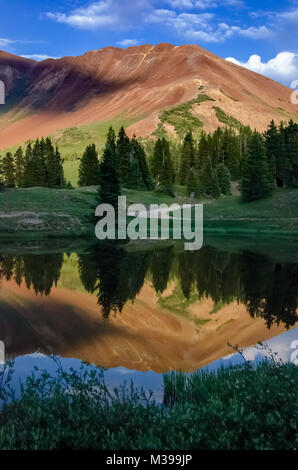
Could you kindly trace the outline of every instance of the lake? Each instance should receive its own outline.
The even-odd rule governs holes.
[[[60,357],[63,368],[78,367],[84,361],[105,368],[107,381],[112,386],[133,379],[136,385],[154,390],[157,397],[162,394],[163,373],[172,370],[179,370],[190,373],[201,368],[211,369],[244,361],[243,357],[232,347],[242,349],[245,359],[257,361],[269,353],[254,346],[263,341],[282,359],[289,360],[293,352],[291,346],[298,337],[297,325],[298,285],[298,257],[297,242],[293,240],[271,242],[259,240],[215,239],[205,240],[203,248],[196,252],[185,252],[182,243],[160,242],[120,244],[103,244],[98,242],[28,241],[0,244],[0,340],[4,342],[6,359],[15,359],[15,384],[30,373],[34,366],[55,371],[55,363],[48,357],[52,354]]]

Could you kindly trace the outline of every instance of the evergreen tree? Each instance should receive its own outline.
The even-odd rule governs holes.
[[[293,122],[291,119],[286,127],[280,126],[280,130],[284,137],[285,146],[285,150],[287,157],[286,178],[286,182],[288,186],[297,187],[298,173],[297,175],[298,169],[297,170],[298,161],[297,149],[298,129],[298,124]]]
[[[265,134],[266,149],[272,183],[278,187],[284,187],[286,183],[286,177],[288,165],[287,161],[285,144],[284,139],[283,126],[279,129],[272,120]]]
[[[46,167],[47,181],[47,186],[51,188],[54,188],[58,186],[58,169],[56,163],[55,150],[53,145],[50,139],[48,137],[46,140],[42,145],[45,156]]]
[[[1,164],[2,179],[5,187],[10,188],[14,188],[15,186],[15,169],[13,156],[9,151],[3,158]]]
[[[0,158],[0,191],[3,191],[4,189],[3,175],[1,161],[1,155]]]
[[[157,140],[154,149],[154,153],[150,163],[150,168],[152,176],[159,185],[163,174],[163,168],[165,160],[167,161],[168,169],[171,179],[172,184],[175,179],[175,172],[173,164],[171,155],[169,142],[164,138]]]
[[[155,144],[153,153],[152,157],[149,161],[151,174],[154,179],[157,183],[159,182],[162,165],[163,155],[163,144],[162,139],[158,139]]]
[[[179,177],[179,182],[181,185],[185,185],[187,181],[190,169],[195,166],[196,162],[194,144],[193,137],[191,132],[189,132],[185,137],[183,145],[181,159]]]
[[[119,176],[121,185],[125,187],[129,184],[130,177],[129,173],[130,169],[131,145],[129,137],[126,135],[123,125],[119,132],[117,140],[117,156],[119,171]]]
[[[36,139],[35,143],[32,150],[32,160],[31,164],[32,178],[32,186],[39,186],[43,187],[47,186],[46,164],[43,143],[38,140],[40,139]]]
[[[256,130],[253,135],[248,149],[248,153],[243,172],[241,187],[241,191],[243,199],[245,202],[268,197],[273,193],[273,188],[264,142],[262,136]]]
[[[219,187],[222,194],[227,195],[231,195],[231,175],[227,167],[222,163],[218,166],[217,170],[217,174]]]
[[[296,188],[298,187],[298,132],[297,135],[291,140],[291,144],[289,145],[288,146],[288,152],[287,154],[289,159],[290,165],[290,169],[288,173],[287,180],[287,182],[288,186]]]
[[[220,190],[217,177],[217,173],[216,172],[213,168],[211,158],[209,157],[206,162],[201,176],[201,181],[204,192],[207,196],[209,196],[213,198],[219,198],[220,196]]]
[[[162,156],[159,183],[157,187],[157,190],[174,197],[173,178],[173,170],[170,151],[169,144],[166,139],[162,139]]]
[[[57,176],[56,187],[60,188],[64,188],[66,185],[66,180],[64,175],[64,171],[63,164],[64,160],[61,157],[61,155],[59,151],[58,146],[56,146],[55,153],[55,159],[57,172]]]
[[[241,157],[240,155],[239,136],[236,135],[234,130],[226,128],[223,133],[222,138],[221,155],[220,162],[225,164],[229,171],[231,175],[231,179],[234,181],[238,181],[241,177],[240,170],[240,161]]]
[[[118,172],[117,161],[117,152],[115,140],[115,133],[111,126],[108,132],[104,151],[102,159],[100,163],[99,182],[97,203],[100,204],[104,203],[112,205],[117,212],[118,204],[118,198],[121,194],[121,189]]]
[[[201,135],[198,146],[198,154],[196,167],[197,167],[201,172],[204,167],[209,157],[209,147],[207,137],[207,135],[203,132]]]
[[[79,183],[78,181],[79,186],[87,186],[98,185],[99,181],[100,166],[97,153],[96,148],[94,144],[87,146],[83,155],[80,162],[79,171]]]
[[[17,187],[22,188],[24,185],[24,169],[25,161],[23,151],[21,147],[19,147],[16,152],[14,156],[15,168],[15,182]]]
[[[30,143],[29,143],[26,148],[24,162],[24,169],[23,184],[25,188],[31,187],[34,186],[34,171],[32,159],[32,147]]]
[[[149,169],[146,156],[145,151],[142,145],[138,141],[135,137],[131,142],[131,146],[133,149],[133,153],[138,164],[139,171],[138,169],[139,178],[137,182],[137,188],[141,189],[145,189],[149,191],[153,190],[154,186]],[[169,160],[170,162],[170,155]]]

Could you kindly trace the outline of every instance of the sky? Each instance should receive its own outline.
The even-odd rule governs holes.
[[[91,50],[97,50],[107,46],[126,47],[144,44],[157,44],[161,42],[167,42],[178,46],[184,44],[197,44],[222,57],[265,75],[288,86],[298,78],[298,0],[273,0],[261,2],[257,0],[101,0],[41,0],[0,0],[0,49],[37,60],[41,60],[50,57],[58,58],[63,56],[80,55]]]

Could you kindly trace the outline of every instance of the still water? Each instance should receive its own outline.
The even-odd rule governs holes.
[[[247,359],[258,360],[263,356],[255,346],[259,341],[266,342],[283,359],[291,359],[291,344],[298,339],[297,321],[298,291],[298,253],[296,241],[278,242],[278,248],[267,243],[257,244],[250,242],[212,240],[197,252],[185,252],[182,245],[152,243],[131,245],[95,244],[86,243],[75,246],[56,243],[20,242],[0,247],[0,340],[4,342],[6,359],[15,359],[15,381],[28,375],[35,365],[48,370],[54,369],[55,365],[48,356],[52,354],[60,356],[64,368],[77,367],[84,361],[106,368],[106,382],[114,386],[132,378],[135,383],[159,392],[162,386],[162,373],[172,370],[191,372],[203,367],[214,368],[243,360],[230,346],[242,348]]]

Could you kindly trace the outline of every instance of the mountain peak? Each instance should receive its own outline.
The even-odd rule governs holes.
[[[38,62],[0,51],[0,80],[5,81],[7,92],[7,113],[0,118],[0,144],[2,148],[44,135],[48,135],[60,129],[119,118],[133,120],[134,124],[127,131],[145,137],[151,136],[157,129],[176,137],[193,123],[206,131],[211,131],[220,126],[230,125],[236,128],[240,125],[249,125],[263,131],[272,118],[277,121],[293,119],[297,120],[297,110],[290,102],[291,90],[265,77],[226,61],[197,45],[176,45],[165,43],[155,45],[147,44],[127,48],[107,47],[77,56]],[[183,113],[176,107],[183,104]]]

